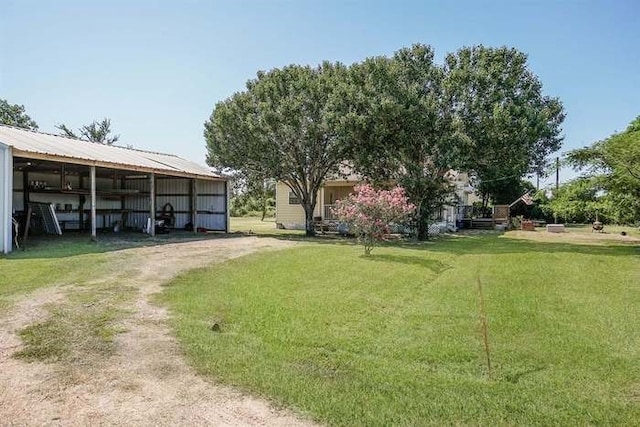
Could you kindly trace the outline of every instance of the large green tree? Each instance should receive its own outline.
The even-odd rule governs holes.
[[[267,72],[259,72],[256,78],[247,82],[246,89],[217,104],[205,126],[205,136],[208,152],[207,163],[216,167],[226,167],[241,171],[248,176],[269,177],[286,183],[300,201],[305,213],[307,235],[314,235],[313,212],[316,205],[318,191],[328,175],[338,173],[340,164],[345,158],[346,145],[340,133],[338,123],[345,110],[344,93],[346,69],[343,65],[326,62],[317,67],[292,65]]]
[[[0,99],[0,124],[8,125],[31,130],[37,130],[38,126],[34,120],[26,114],[24,105],[11,104],[5,99]]]
[[[445,77],[444,69],[434,62],[434,53],[431,47],[417,44],[412,47],[399,50],[391,58],[385,57],[369,58],[351,68],[350,112],[344,119],[344,128],[349,136],[352,149],[351,158],[357,170],[375,182],[396,182],[403,186],[411,202],[416,205],[416,214],[418,238],[427,238],[429,221],[434,212],[439,209],[452,192],[445,175],[448,170],[463,163],[466,139],[459,132],[450,98],[444,85]]]
[[[625,131],[614,134],[605,140],[599,141],[587,147],[569,152],[567,156],[570,163],[590,174],[605,174],[611,181],[611,185],[628,186],[640,186],[640,115],[629,124]]]
[[[629,124],[625,131],[617,133],[601,141],[596,142],[590,146],[569,152],[567,156],[568,161],[578,169],[582,169],[587,177],[597,178],[599,184],[608,195],[610,199],[624,208],[624,212],[619,212],[617,216],[621,222],[633,222],[640,219],[640,115]]]
[[[356,167],[366,175],[380,181],[390,180],[401,183],[412,201],[418,208],[418,238],[426,237],[429,220],[447,199],[450,191],[445,175],[448,169],[465,170],[475,177],[486,202],[509,203],[518,198],[522,176],[542,169],[549,154],[559,148],[562,140],[560,126],[564,118],[563,107],[557,99],[543,96],[539,79],[528,69],[526,55],[514,49],[504,48],[468,47],[448,55],[443,66],[435,63],[433,50],[424,44],[398,50],[391,58],[381,57],[368,59],[352,68],[353,92],[350,97],[353,105],[346,119],[355,151],[353,157]]]
[[[111,122],[109,118],[105,118],[101,121],[94,120],[90,125],[85,125],[78,129],[79,133],[78,134],[65,125],[61,124],[56,126],[62,133],[65,136],[76,139],[84,139],[96,143],[111,145],[118,141],[120,136],[111,134]]]
[[[579,178],[561,185],[558,189],[553,191],[553,196],[547,202],[545,206],[553,215],[565,222],[570,222],[585,223],[595,221],[596,217],[596,213],[603,214],[605,210],[601,193],[602,189],[597,180],[592,178]],[[599,220],[605,219],[600,215]]]
[[[257,176],[247,175],[241,171],[234,171],[230,174],[225,175],[230,179],[232,191],[230,203],[232,216],[243,216],[248,213],[261,212],[261,221],[264,221],[270,210],[272,210],[275,204],[275,199],[276,183],[274,179]]]
[[[531,173],[541,173],[545,167],[547,156],[561,147],[561,125],[565,117],[561,102],[556,98],[543,95],[541,82],[528,66],[527,55],[513,48],[504,47],[496,48],[474,46],[463,48],[446,56],[445,65],[447,91],[451,93],[454,112],[464,127],[464,132],[471,143],[468,148],[465,169],[473,173],[478,179],[478,188],[486,204],[490,198],[500,204],[513,202],[514,189],[518,187],[522,177]]]

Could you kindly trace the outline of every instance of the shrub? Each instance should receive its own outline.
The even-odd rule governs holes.
[[[407,221],[409,217],[415,210],[415,206],[409,202],[404,190],[402,187],[397,186],[390,190],[377,190],[368,184],[355,186],[355,192],[351,194],[345,199],[336,201],[334,211],[340,221],[348,225],[350,232],[354,233],[364,246],[364,252],[366,256],[370,254],[376,242],[382,240],[386,234],[389,234],[391,224],[397,224]]]

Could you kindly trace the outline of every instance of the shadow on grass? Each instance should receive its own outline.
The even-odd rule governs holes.
[[[640,252],[640,245],[602,243],[588,244],[576,242],[546,242],[504,237],[496,234],[468,236],[461,238],[452,237],[448,238],[423,247],[430,251],[457,254],[497,254],[520,253],[574,253],[587,255],[608,256],[637,256]],[[403,247],[415,247],[417,246],[403,243]]]
[[[383,254],[371,254],[373,255],[366,256],[362,255],[361,258],[366,261],[383,262],[390,262],[417,266],[426,268],[437,274],[439,274],[452,267],[451,266],[436,260],[431,259],[418,256]]]
[[[303,231],[299,233],[263,233],[255,234],[256,237],[263,238],[269,238],[297,242],[303,242],[336,245],[352,245],[357,244],[357,240],[352,237],[346,237],[335,234],[320,234],[310,237],[305,235]]]
[[[640,254],[640,245],[625,243],[606,243],[598,242],[594,244],[575,242],[546,242],[504,237],[502,233],[485,233],[487,234],[441,236],[435,239],[427,241],[418,241],[409,239],[390,242],[382,242],[376,247],[396,247],[422,251],[427,251],[449,253],[457,255],[482,254],[535,253],[559,253],[566,252],[590,255],[609,256],[636,256]],[[350,237],[345,237],[334,235],[321,235],[313,237],[308,237],[303,234],[286,234],[266,233],[257,236],[284,240],[334,245],[357,245],[357,239]],[[404,260],[396,260],[400,262],[411,262]]]
[[[547,369],[545,366],[536,366],[534,367],[526,368],[517,370],[513,372],[509,372],[504,375],[504,380],[514,384],[519,382],[522,378],[538,373]]]
[[[570,242],[544,242],[502,237],[497,232],[488,234],[456,236],[442,236],[434,240],[423,242],[412,240],[405,240],[382,243],[376,247],[403,248],[419,251],[451,253],[456,255],[477,254],[495,254],[540,252],[544,253],[565,252],[605,256],[636,256],[640,254],[640,245],[620,244],[586,244]],[[46,236],[30,237],[25,251],[17,250],[8,255],[0,255],[4,259],[62,258],[85,254],[103,253],[131,248],[163,245],[202,240],[210,240],[246,237],[244,233],[227,233],[195,234],[190,232],[176,231],[171,233],[152,237],[145,234],[132,232],[99,234],[96,242],[92,242],[87,234],[68,234],[61,236]],[[358,244],[355,238],[336,235],[318,235],[314,237],[307,237],[303,232],[298,233],[263,233],[250,235],[256,237],[328,245],[353,246]],[[372,261],[384,260],[400,263],[421,265],[434,271],[440,271],[441,266],[427,265],[428,261],[419,257],[409,256],[373,254]]]
[[[152,237],[142,233],[133,232],[98,234],[97,241],[91,241],[90,236],[86,234],[74,233],[61,236],[29,236],[25,250],[14,249],[11,254],[2,256],[5,260],[20,259],[49,259],[62,258],[86,254],[93,254],[109,252],[132,248],[154,246],[206,240],[212,240],[243,237],[243,234],[236,233],[224,234],[226,233],[195,234],[191,232],[176,231],[168,234],[159,235]]]

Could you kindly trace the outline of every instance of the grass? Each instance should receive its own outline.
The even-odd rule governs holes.
[[[640,421],[640,255],[637,246],[605,242],[589,245],[558,241],[530,241],[489,234],[440,240],[426,245],[387,246],[376,248],[370,258],[361,257],[362,248],[348,244],[308,244],[293,249],[250,256],[182,275],[170,284],[161,298],[173,312],[173,325],[191,363],[202,374],[290,406],[330,425],[520,424],[533,425],[637,425]],[[479,325],[477,278],[483,280],[494,376],[488,380]],[[219,333],[210,329],[214,322],[221,325]]]
[[[221,234],[211,234],[207,235],[176,231],[172,233],[151,237],[142,233],[99,234],[97,242],[92,242],[87,234],[68,233],[61,237],[55,236],[42,236],[30,237],[25,251],[17,250],[8,255],[0,255],[0,310],[6,310],[12,303],[15,298],[41,288],[54,286],[82,284],[101,273],[113,268],[104,254],[122,249],[175,243],[184,241],[220,238]]]
[[[105,235],[98,243],[91,243],[86,235],[69,235],[62,238],[43,237],[31,239],[26,251],[15,251],[9,255],[0,257],[0,308],[4,311],[10,308],[16,300],[24,295],[39,289],[49,287],[63,287],[61,301],[46,305],[44,320],[27,326],[18,332],[25,346],[14,356],[30,361],[63,362],[71,369],[74,365],[94,363],[113,352],[115,334],[120,332],[116,324],[127,312],[118,307],[133,297],[135,290],[121,283],[126,283],[127,272],[118,269],[121,256],[107,257],[107,252],[128,247],[147,245],[146,241],[139,239],[124,240]],[[110,276],[117,282],[100,280],[106,275]]]
[[[113,339],[119,331],[115,325],[126,313],[118,307],[130,300],[135,290],[127,286],[127,271],[120,268],[121,255],[107,256],[108,252],[135,247],[167,244],[185,241],[220,238],[219,234],[206,235],[182,232],[174,232],[170,234],[152,237],[139,233],[99,234],[97,242],[91,242],[87,235],[70,233],[62,237],[40,236],[30,238],[25,251],[17,250],[8,255],[0,256],[0,310],[6,312],[20,297],[42,288],[64,286],[63,301],[46,306],[46,316],[44,320],[28,326],[19,332],[26,347],[15,355],[23,359],[73,364],[78,362],[85,363],[95,358],[109,355],[113,350]]]
[[[128,312],[119,307],[125,302],[130,300],[136,290],[120,285],[107,285],[103,284],[75,289],[63,303],[49,305],[49,316],[43,321],[28,326],[19,332],[25,347],[15,354],[16,357],[31,361],[64,362],[69,365],[85,365],[98,362],[114,352],[114,336],[121,331],[115,324]]]
[[[104,254],[97,253],[56,258],[49,257],[50,254],[44,251],[18,252],[7,257],[0,257],[0,309],[5,310],[10,306],[15,298],[41,288],[59,285],[70,285],[83,283],[107,267],[108,263]],[[76,250],[72,244],[68,251]]]
[[[263,235],[284,236],[300,236],[304,235],[304,230],[288,230],[276,228],[275,218],[267,218],[263,221],[258,217],[232,217],[230,220],[230,224],[231,232],[239,232]]]

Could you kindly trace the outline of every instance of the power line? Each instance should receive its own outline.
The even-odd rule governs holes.
[[[481,183],[491,182],[498,181],[519,177],[521,175],[510,175],[512,176],[507,176],[489,180],[480,180]]]

